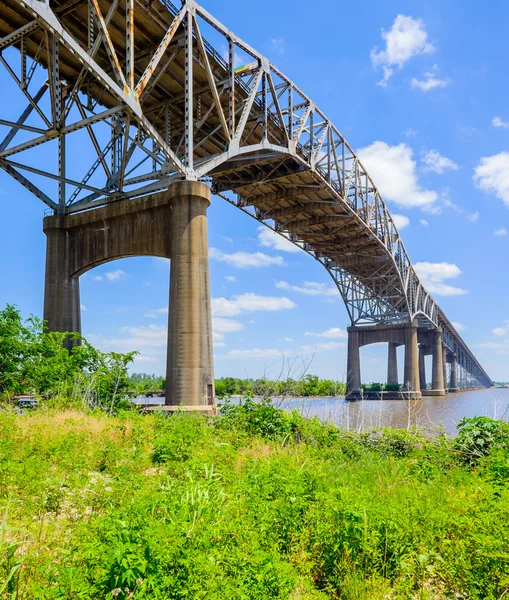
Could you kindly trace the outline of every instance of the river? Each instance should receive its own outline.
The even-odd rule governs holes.
[[[335,398],[298,398],[286,399],[274,398],[274,403],[285,409],[298,409],[306,417],[317,416],[322,419],[331,421],[347,429],[363,431],[382,426],[404,429],[414,425],[429,429],[437,428],[441,423],[443,427],[453,437],[456,433],[456,426],[463,417],[484,416],[499,419],[509,420],[509,389],[494,388],[451,394],[444,397],[425,397],[417,401],[395,400],[372,400],[348,402],[343,397]],[[164,403],[164,398],[154,398],[147,401],[154,404]],[[136,398],[134,402],[141,403],[146,399]]]

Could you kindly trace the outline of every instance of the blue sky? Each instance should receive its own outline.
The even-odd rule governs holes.
[[[494,379],[509,380],[509,324],[507,264],[509,241],[509,119],[507,65],[509,4],[493,1],[488,10],[473,1],[411,3],[398,1],[351,3],[324,0],[312,6],[303,0],[247,3],[203,0],[204,6],[243,39],[262,52],[315,100],[358,152],[398,222],[405,245],[424,282]],[[213,198],[209,214],[210,261],[215,333],[216,376],[254,376],[277,373],[285,359],[286,371],[298,376],[306,366],[316,374],[342,380],[345,376],[347,313],[326,272],[312,258],[292,248],[221,198]],[[150,258],[131,258],[98,267],[81,278],[83,334],[105,350],[141,350],[134,370],[164,373],[169,262]],[[25,314],[42,314],[45,244],[41,220],[46,207],[5,173],[0,172],[0,240],[3,250],[0,265],[0,304],[16,303]],[[386,348],[375,346],[362,349],[363,381],[382,381],[386,371]],[[2,111],[13,115],[20,104],[5,69],[0,71],[0,84],[4,91]]]

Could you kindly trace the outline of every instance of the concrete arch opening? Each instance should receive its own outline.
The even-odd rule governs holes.
[[[94,267],[113,260],[130,256],[157,256],[171,259],[166,381],[166,405],[204,407],[214,404],[214,389],[212,332],[206,212],[210,204],[210,190],[205,184],[193,181],[177,181],[166,192],[137,199],[130,202],[113,203],[101,209],[64,216],[45,217],[43,228],[47,238],[46,272],[44,302],[44,318],[50,331],[81,331],[81,318],[79,276]]]

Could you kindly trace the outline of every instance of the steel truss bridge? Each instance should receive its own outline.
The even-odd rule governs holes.
[[[46,204],[56,215],[67,215],[165,190],[174,179],[204,180],[218,194],[303,249],[323,265],[337,285],[353,325],[418,321],[421,327],[442,327],[444,343],[468,378],[480,385],[490,386],[492,381],[418,278],[384,200],[353,150],[330,120],[305,93],[262,55],[234,34],[194,0],[184,0],[179,8],[167,0],[0,0],[0,61],[27,103],[14,115],[12,106],[0,109],[0,167]]]

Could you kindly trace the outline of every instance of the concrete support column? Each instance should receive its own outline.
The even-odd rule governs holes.
[[[54,332],[76,332],[81,333],[81,319],[79,281],[77,277],[70,276],[71,247],[69,241],[69,234],[64,225],[64,217],[51,216],[44,219],[43,224],[43,229],[47,239],[43,319],[45,320],[47,329]],[[65,345],[69,348],[79,343],[68,339]]]
[[[419,346],[419,380],[421,392],[426,390],[426,373],[425,360],[426,352],[427,348],[421,343]]]
[[[444,393],[448,393],[447,376],[447,351],[445,346],[443,346],[442,349],[442,357],[443,371]]]
[[[359,340],[359,334],[353,326],[348,329],[348,344],[347,367],[347,398],[353,396],[360,395],[361,385],[360,359]]]
[[[451,361],[451,370],[449,388],[449,392],[455,392],[459,391],[458,385],[457,372],[457,357],[453,353]]]
[[[405,329],[405,355],[404,378],[404,386],[405,392],[410,399],[422,397],[419,383],[419,370],[418,347],[418,329],[416,323],[410,323]]]
[[[432,349],[432,355],[433,359],[432,368],[432,390],[434,396],[441,396],[445,395],[445,388],[443,361],[442,338],[442,329],[437,329],[435,333]]]
[[[172,209],[170,238],[171,244],[170,296],[169,309],[166,398],[166,405],[203,406],[214,402],[214,388],[212,330],[208,256],[207,220],[206,211],[210,204],[210,190],[205,184],[193,181],[180,181],[171,185],[168,191],[169,199]]]
[[[388,366],[387,383],[390,385],[398,385],[398,373],[397,354],[397,350],[398,344],[390,342],[388,344]]]

